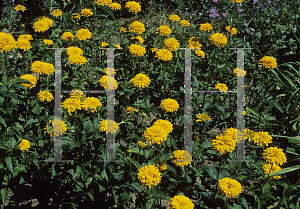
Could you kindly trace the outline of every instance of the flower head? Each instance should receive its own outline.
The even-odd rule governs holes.
[[[281,166],[283,164],[287,162],[287,159],[285,153],[284,154],[283,149],[276,147],[269,147],[263,151],[263,159],[267,161],[266,162],[271,164],[274,163]]]
[[[112,3],[112,0],[94,0],[94,3],[97,3],[98,5],[107,6]]]
[[[53,45],[53,41],[48,39],[44,39],[43,41],[45,45]]]
[[[33,29],[34,27],[35,32],[44,32],[48,30],[49,28],[53,26],[53,20],[50,19],[45,17],[46,16],[41,16],[43,17],[39,17],[37,21],[33,24]]]
[[[14,8],[15,11],[20,11],[20,9],[23,13],[26,9],[27,8],[22,5],[18,5],[15,7]]]
[[[252,139],[254,135],[254,131],[251,130],[246,128],[245,130],[244,128],[245,136],[245,140],[249,139],[247,140],[250,142],[251,142],[251,138]]]
[[[92,37],[92,33],[87,29],[80,29],[80,31],[79,29],[75,35],[76,38],[80,41],[84,40],[85,41],[86,39],[90,39]]]
[[[210,32],[208,31],[213,30],[213,26],[209,23],[204,23],[206,24],[201,24],[199,28],[200,31],[205,31]]]
[[[233,71],[233,73],[237,76],[245,76],[246,75],[246,71],[242,70],[244,69],[235,68]]]
[[[0,46],[1,52],[5,51],[9,51],[15,48],[16,48],[17,44],[17,43],[14,38],[11,34],[7,33],[0,32]]]
[[[203,46],[202,45],[199,41],[190,41],[191,39],[189,41],[189,45],[188,43],[187,47],[192,49],[194,51],[195,49],[199,49]],[[193,36],[192,38],[194,38]]]
[[[172,156],[171,157],[172,161],[177,165],[175,166],[179,166],[184,167],[186,165],[190,165],[192,161],[192,157],[189,152],[188,152],[184,150],[176,150],[178,151],[174,151]]]
[[[236,144],[236,140],[227,135],[223,134],[220,134],[216,136],[216,139],[211,140],[214,151],[217,152],[217,151],[221,153],[221,154],[225,154],[231,152],[235,149]]]
[[[272,143],[272,137],[268,134],[270,133],[266,132],[258,131],[260,132],[255,132],[253,138],[254,142],[260,146],[263,146],[263,144],[266,144],[267,147],[269,143]]]
[[[138,21],[134,21],[129,27],[129,32],[140,34],[146,31],[145,30],[144,24]]]
[[[160,173],[158,168],[153,165],[147,165],[139,169],[139,171],[137,175],[138,178],[141,183],[142,184],[150,188],[155,185],[157,185],[160,183],[162,176],[161,178],[161,173]]]
[[[237,8],[237,12],[241,13],[242,11],[242,9],[241,8]]]
[[[180,23],[182,26],[190,26],[190,22],[189,22],[186,20],[181,20]]]
[[[61,16],[63,12],[61,10],[57,9],[55,10],[53,10],[51,14],[53,17],[60,17]]]
[[[265,164],[262,166],[264,170],[265,175],[268,175],[277,171],[281,170],[281,167],[277,165],[274,163],[272,164]],[[268,178],[272,179],[278,179],[282,178],[278,175],[274,176]]]
[[[203,51],[199,49],[198,48],[195,52],[197,56],[202,57],[200,58],[205,58],[205,54],[204,51]]]
[[[27,34],[22,34],[24,35],[20,35],[18,38],[18,40],[21,39],[25,39],[29,41],[33,40],[33,37],[31,35]]]
[[[118,86],[118,82],[111,76],[107,76],[105,75],[101,77],[99,81],[100,85],[105,89],[108,89],[108,91],[115,90],[116,90]]]
[[[75,98],[70,98],[66,99],[64,102],[63,101],[61,105],[64,109],[68,109],[68,113],[72,113],[73,112],[77,109],[81,110],[81,104],[80,100],[79,100]]]
[[[83,55],[83,53],[82,49],[81,49],[77,47],[75,47],[71,46],[67,48],[67,55],[70,56],[75,56],[75,55],[79,56]]]
[[[228,0],[231,1],[234,3],[241,3],[245,0]]]
[[[205,122],[212,119],[211,118],[210,116],[209,116],[205,113],[200,114],[200,112],[197,116],[198,120],[197,118],[196,122]]]
[[[38,93],[39,99],[42,103],[43,102],[46,100],[47,102],[51,102],[51,99],[52,101],[54,97],[53,96],[49,91],[41,91]]]
[[[146,53],[146,48],[140,45],[136,44],[131,44],[129,47],[129,49],[130,53],[136,57],[136,56],[140,57],[145,55],[144,54]]]
[[[177,110],[179,107],[179,105],[177,101],[173,99],[169,99],[171,98],[167,99],[166,99],[162,101],[161,105],[160,105],[163,110],[167,112],[172,112],[177,111]]]
[[[227,91],[228,90],[228,86],[227,88],[226,84],[218,83],[215,85],[215,88],[220,90],[221,91]]]
[[[173,131],[173,127],[172,123],[166,120],[158,119],[160,120],[155,121],[153,125],[157,125],[163,127],[161,128],[165,129],[168,134],[172,132]]]
[[[73,13],[72,16],[72,17],[76,19],[80,19],[81,18],[81,14],[77,13]]]
[[[165,36],[170,35],[172,31],[169,26],[163,25],[162,25],[157,29],[157,33],[158,33],[163,36]]]
[[[54,65],[53,65],[49,63],[38,61],[34,61],[31,66],[32,71],[39,74],[45,74],[49,75],[53,73],[54,71],[55,73]]]
[[[169,51],[173,51],[178,50],[176,49],[180,47],[180,43],[174,38],[170,38],[166,40],[165,40],[164,44],[164,48],[168,49]]]
[[[18,38],[17,44],[17,48],[24,49],[22,50],[27,51],[32,48],[32,47],[29,40],[22,38]]]
[[[68,57],[68,60],[71,64],[82,65],[87,62],[86,58],[84,56],[78,55],[72,55]]]
[[[126,109],[127,113],[132,113],[135,109],[132,107],[127,107]]]
[[[109,6],[111,9],[116,11],[121,9],[121,5],[118,3],[111,3],[113,4],[109,4]]]
[[[216,34],[212,34],[209,39],[212,44],[219,47],[223,47],[223,46],[227,45],[227,39],[225,35],[218,33],[214,33]]]
[[[232,34],[229,35],[236,34],[237,34],[237,32],[236,28],[232,28],[231,26],[227,26],[225,29]]]
[[[259,62],[263,67],[264,68],[275,68],[277,67],[277,63],[275,59],[275,58],[267,56],[264,57],[259,60]]]
[[[164,141],[166,141],[168,134],[168,132],[160,126],[158,125],[152,125],[152,126],[146,129],[143,135],[145,137],[146,141],[150,143],[151,144],[160,144]]]
[[[115,121],[108,119],[101,121],[99,125],[102,132],[106,131],[107,134],[108,132],[112,134],[113,134],[114,132],[115,134],[118,129],[118,125]]]
[[[97,112],[97,108],[102,106],[102,104],[98,98],[92,97],[86,97],[84,101],[83,101],[81,105],[82,109],[86,110],[84,111],[93,112],[91,113]],[[90,108],[91,110],[88,109]]]
[[[106,48],[104,47],[109,46],[109,44],[105,42],[101,42],[100,46],[98,47],[101,48]]]
[[[167,163],[162,163],[162,160],[157,160],[156,163],[157,163],[157,167],[158,167],[160,172],[167,169]]]
[[[171,197],[169,204],[168,202],[169,209],[193,209],[194,207],[194,205],[189,198],[183,195],[177,195],[172,198]]]
[[[146,144],[148,143],[141,142],[143,141],[138,141],[138,145],[142,148],[143,148],[148,145]]]
[[[140,36],[136,36],[131,38],[132,39],[137,39],[141,45],[142,44],[144,43],[144,39]]]
[[[121,29],[120,27],[120,32],[126,33],[126,28],[122,27]]]
[[[167,49],[160,49],[156,51],[155,57],[156,57],[161,60],[165,61],[169,61],[172,60],[172,52]]]
[[[219,180],[218,185],[219,188],[222,195],[224,195],[228,198],[236,198],[241,192],[242,194],[242,187],[240,183],[237,180],[226,177]]]
[[[71,92],[73,93],[70,93],[70,98],[74,98],[80,100],[84,99],[83,98],[84,93],[82,92],[81,91],[81,90],[76,89]]]
[[[27,139],[22,139],[21,142],[18,147],[23,151],[25,151],[26,150],[27,152],[30,147],[30,141],[26,140]]]
[[[93,12],[89,9],[86,8],[81,10],[81,14],[82,16],[86,16],[87,17],[88,16],[92,16],[93,14]]]
[[[64,122],[64,121],[57,119],[53,119],[53,121],[49,120],[49,123],[53,125],[53,129],[50,133],[51,138],[52,137],[54,132],[54,136],[58,136],[64,134],[66,132],[67,128]],[[48,131],[48,126],[47,124],[45,130]]]
[[[20,84],[26,88],[29,88],[27,87],[31,88],[36,86],[37,81],[36,77],[30,74],[27,74],[23,75],[19,78],[27,80],[30,82],[32,83],[30,84],[26,83],[22,83]]]
[[[226,135],[230,137],[231,139],[236,141],[239,142],[242,140],[244,140],[243,134],[244,133],[239,130],[235,128],[228,128],[224,133],[224,135]]]
[[[138,74],[134,77],[134,78],[130,80],[130,84],[131,82],[134,86],[138,87],[140,87],[144,88],[149,86],[151,81],[147,75],[140,73]]]
[[[125,8],[130,12],[132,13],[136,13],[141,11],[141,7],[140,3],[133,1],[128,1],[130,2],[126,2]]]
[[[64,32],[61,37],[63,40],[70,41],[74,39],[74,35],[70,32]]]
[[[116,74],[116,69],[108,68],[109,69],[108,72],[106,67],[104,70],[106,75],[111,76],[114,74]]]
[[[170,15],[169,19],[173,21],[173,22],[178,21],[176,22],[180,22],[180,17],[177,15]]]

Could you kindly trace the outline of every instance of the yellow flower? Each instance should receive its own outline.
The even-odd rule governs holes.
[[[245,0],[228,0],[231,1],[234,3],[241,3]]]
[[[49,63],[38,61],[34,61],[31,66],[32,71],[39,74],[45,74],[49,75],[53,73],[54,71],[55,73],[55,70],[53,65]]]
[[[67,54],[68,56],[72,56],[76,55],[79,56],[83,55],[83,53],[82,49],[81,49],[77,47],[75,47],[71,46],[67,48]]]
[[[194,207],[194,205],[189,198],[183,195],[177,195],[172,198],[171,198],[169,203],[168,204],[168,209],[193,209]]]
[[[48,30],[49,28],[53,26],[53,20],[50,19],[45,17],[46,16],[41,16],[43,17],[39,17],[37,21],[33,24],[33,29],[34,27],[35,32],[44,32]]]
[[[144,32],[145,30],[144,24],[138,21],[134,21],[129,27],[129,32],[131,32],[140,34]]]
[[[179,166],[184,167],[186,165],[190,165],[192,161],[192,157],[189,152],[188,152],[184,150],[176,150],[178,151],[174,151],[172,157],[171,155],[172,162],[176,164],[176,166]]]
[[[229,35],[236,34],[237,34],[237,32],[236,28],[231,28],[231,26],[227,26],[225,29],[232,34]]]
[[[81,110],[81,104],[80,100],[79,100],[75,98],[70,98],[66,99],[64,102],[63,101],[61,105],[64,109],[68,109],[68,113],[71,113],[75,111],[76,109]]]
[[[201,24],[199,28],[200,31],[205,31],[210,32],[208,31],[213,30],[213,26],[209,23],[204,23],[206,24]]]
[[[122,27],[120,30],[120,32],[122,32],[126,33],[126,28]]]
[[[44,39],[43,41],[45,45],[53,45],[53,41],[48,39]]]
[[[157,33],[158,33],[163,36],[170,35],[172,31],[169,26],[163,25],[162,25],[157,29]]]
[[[83,29],[83,28],[79,30],[78,30],[76,34],[75,35],[76,38],[80,41],[84,40],[85,41],[86,39],[90,39],[92,37],[92,33],[87,29]]]
[[[64,32],[61,37],[62,37],[63,40],[70,41],[74,39],[74,35],[70,32]]]
[[[128,1],[130,2],[126,2],[125,8],[130,12],[132,13],[136,13],[141,11],[141,6],[138,2],[132,1]]]
[[[78,19],[82,18],[80,17],[82,16],[78,13],[74,13],[72,14],[73,18]]]
[[[231,138],[230,136],[222,134],[220,134],[216,136],[216,139],[211,140],[214,151],[217,152],[217,151],[221,153],[221,154],[225,154],[229,152],[232,152],[235,148],[236,144],[236,140]]]
[[[223,46],[227,45],[227,39],[225,35],[218,33],[214,33],[216,34],[212,34],[209,39],[212,44],[219,47],[223,47]]]
[[[102,132],[106,131],[107,134],[108,132],[112,134],[117,132],[115,131],[118,130],[118,125],[115,121],[108,119],[101,121],[99,125]]]
[[[277,63],[275,59],[275,58],[267,56],[264,57],[259,60],[259,62],[263,67],[264,68],[275,68],[277,67]]]
[[[142,185],[149,187],[149,190],[153,185],[157,185],[160,183],[162,176],[161,178],[161,173],[160,173],[158,168],[153,165],[147,165],[139,169],[137,176]]]
[[[163,100],[160,106],[161,106],[161,108],[167,112],[172,112],[177,111],[177,110],[179,107],[179,105],[177,101],[173,99],[169,99],[171,98]]]
[[[157,163],[157,167],[158,167],[160,172],[167,169],[167,163],[162,163],[162,160],[157,160],[156,163]]]
[[[27,80],[30,82],[32,83],[30,84],[26,83],[22,83],[20,84],[26,88],[29,88],[27,87],[31,88],[36,86],[37,81],[36,77],[30,74],[27,74],[23,75],[19,78]]]
[[[269,147],[263,151],[263,159],[266,160],[267,163],[274,163],[281,166],[282,164],[287,162],[287,159],[285,153],[284,154],[283,149],[276,147]]]
[[[18,147],[23,151],[25,151],[26,150],[27,152],[30,147],[30,141],[26,140],[27,139],[22,139],[21,142]]]
[[[200,58],[205,58],[205,54],[202,50],[198,49],[195,51],[195,52],[197,56],[202,57]]]
[[[156,121],[156,123],[155,121],[153,125],[157,125],[163,127],[161,128],[165,129],[168,134],[172,132],[173,130],[173,126],[171,122],[164,120],[160,119]]]
[[[132,39],[137,39],[141,45],[142,44],[144,43],[144,39],[140,36],[136,36],[131,38]]]
[[[86,58],[84,56],[78,55],[72,55],[68,57],[68,60],[71,64],[82,65],[87,62]]]
[[[116,74],[116,69],[109,68],[108,72],[107,73],[107,68],[104,69],[104,70],[107,75],[112,76],[114,74]]]
[[[53,127],[53,131],[50,132],[50,136],[52,137],[54,132],[54,136],[58,136],[64,134],[66,132],[67,128],[64,122],[64,121],[57,119],[52,120],[54,121],[49,120],[50,125],[52,122]],[[46,125],[46,128],[44,128],[47,132],[48,130],[48,125]]]
[[[97,3],[99,5],[106,6],[107,4],[107,6],[112,3],[112,0],[94,0],[94,3]]]
[[[245,134],[245,140],[249,139],[247,140],[250,142],[251,142],[251,138],[252,139],[254,135],[254,131],[251,130],[246,128],[245,130],[244,128]]]
[[[14,10],[17,11],[21,10],[23,13],[26,9],[27,8],[22,5],[16,5],[18,6],[14,7]]]
[[[150,144],[157,143],[155,144],[160,144],[164,141],[166,141],[168,134],[169,133],[160,126],[156,125],[152,125],[152,126],[146,129],[143,135],[145,137],[146,141],[150,143]]]
[[[180,21],[180,17],[176,15],[170,15],[169,19],[173,21],[173,22],[177,21],[178,23]]]
[[[20,39],[25,39],[29,41],[33,40],[33,37],[32,36],[28,34],[23,34],[25,35],[21,35],[17,38]]]
[[[244,69],[235,68],[233,71],[233,73],[237,76],[245,76],[246,75],[246,71],[242,70]]]
[[[158,50],[156,49],[158,48],[152,47],[154,48],[150,48],[150,49],[152,53]]]
[[[182,26],[190,26],[190,22],[189,22],[186,20],[181,20],[180,23]]]
[[[109,45],[109,44],[105,42],[101,42],[100,46],[98,47],[100,48],[104,48]]]
[[[135,109],[132,107],[127,107],[126,111],[128,112],[126,113],[132,113]]]
[[[32,47],[29,40],[22,38],[18,38],[17,44],[17,48],[24,49],[22,50],[27,51],[32,48]]]
[[[265,164],[262,166],[264,170],[265,175],[268,175],[277,171],[281,170],[281,167],[277,165],[274,163],[272,164]],[[278,175],[274,176],[268,178],[272,179],[278,179],[282,178]]]
[[[199,50],[202,46],[202,44],[200,42],[196,41],[190,41],[188,45],[186,46],[189,48],[193,49],[193,51],[198,48]]]
[[[62,11],[58,9],[54,10],[53,10],[51,14],[53,17],[60,17],[62,15]]]
[[[147,146],[147,144],[141,141],[138,141],[138,145],[142,148],[145,148],[143,147]]]
[[[161,60],[165,61],[169,61],[172,60],[172,52],[166,49],[160,49],[157,51],[156,52],[155,58],[156,57]]]
[[[70,98],[74,98],[80,100],[84,99],[83,98],[84,93],[82,92],[81,91],[81,90],[76,89],[71,92],[73,93],[70,93]]]
[[[227,91],[228,90],[228,86],[227,88],[226,84],[218,83],[215,85],[215,88],[220,90],[221,91]]]
[[[114,46],[119,49],[121,48],[121,46],[117,44],[114,45]]]
[[[54,98],[52,94],[48,91],[41,91],[38,93],[39,99],[42,103],[43,102],[46,100],[48,102],[52,102],[50,101]]]
[[[15,48],[16,48],[17,44],[17,43],[14,38],[11,34],[7,33],[0,32],[0,46],[1,52],[5,51],[9,51]]]
[[[81,15],[84,16],[92,16],[93,14],[93,12],[89,9],[86,8],[81,10]]]
[[[121,9],[121,5],[118,3],[111,3],[113,4],[109,4],[109,6],[111,9],[116,11]]]
[[[272,143],[272,137],[268,134],[270,133],[266,132],[258,131],[260,132],[255,132],[253,138],[254,142],[260,146],[263,146],[263,144],[266,144],[267,147],[269,143]]]
[[[102,104],[98,98],[92,97],[86,97],[84,101],[83,100],[81,107],[82,105],[82,109],[86,110],[85,111],[92,112],[92,113],[97,112],[97,107],[101,107],[102,105]],[[89,107],[91,110],[89,111]]]
[[[242,194],[242,187],[240,183],[234,179],[233,179],[226,177],[219,180],[218,186],[222,195],[224,195],[228,198],[236,198],[241,192]]]
[[[137,56],[142,57],[140,56],[145,56],[143,55],[147,52],[146,51],[145,47],[144,47],[140,45],[135,44],[131,44],[129,47],[129,49],[130,53],[136,57]]]
[[[246,111],[243,111],[239,114],[244,115],[246,114]]]
[[[131,82],[134,86],[138,87],[140,87],[144,88],[149,86],[151,81],[147,75],[140,73],[138,74],[134,77],[134,78],[130,80],[130,84]]]
[[[197,118],[196,122],[205,122],[209,120],[212,120],[211,117],[204,113],[200,114],[200,112],[197,116],[198,120]]]
[[[174,38],[170,38],[166,40],[165,40],[164,44],[164,48],[168,49],[170,51],[176,51],[178,47],[179,48],[180,47],[180,43]]]
[[[225,131],[224,135],[230,136],[229,137],[233,140],[234,140],[238,142],[240,142],[240,140],[244,140],[245,138],[243,137],[243,133],[239,130],[235,128],[229,128]]]
[[[105,89],[108,89],[109,91],[114,90],[116,90],[118,86],[118,83],[113,77],[104,75],[104,76],[101,77],[99,81],[100,85]]]

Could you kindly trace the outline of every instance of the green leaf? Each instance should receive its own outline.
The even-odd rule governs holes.
[[[14,93],[10,91],[11,92],[8,92],[7,96],[11,98],[12,100],[12,102],[18,102],[19,101],[17,95]]]
[[[216,180],[218,180],[218,170],[217,172],[216,168],[206,165],[201,165],[200,167],[207,172],[209,176]]]
[[[41,120],[37,119],[30,118],[30,119],[26,121],[25,128],[29,125],[35,123],[37,123]]]
[[[280,175],[290,172],[300,169],[300,165],[294,165],[296,166],[287,167],[289,168],[284,168],[280,170],[273,173],[269,174],[269,177],[271,177],[276,175]]]
[[[6,127],[7,127],[5,121],[5,119],[0,116],[0,123],[4,125]]]
[[[152,156],[153,156],[154,152],[154,150],[145,150],[145,158],[147,159]]]
[[[165,191],[162,191],[156,190],[152,193],[153,197],[152,195],[153,198],[162,199],[169,200],[172,198],[168,195],[167,195]]]
[[[138,182],[134,182],[135,183],[131,183],[129,186],[134,189],[135,192],[141,193],[142,189],[141,188],[141,184],[140,186]]]
[[[6,157],[5,160],[7,167],[12,173],[14,176],[14,169],[13,168],[14,164],[14,160],[10,157]]]
[[[274,100],[269,100],[268,102],[276,107],[279,111],[283,113],[281,106]],[[279,99],[279,98],[278,97],[278,99]]]
[[[108,176],[106,171],[105,170],[104,168],[101,174],[102,179],[105,179],[108,183]]]
[[[156,199],[154,198],[149,199],[146,203],[146,209],[151,209],[152,208],[154,204]]]
[[[90,133],[94,131],[94,128],[92,123],[89,119],[88,121],[85,121],[84,124],[84,128],[86,131],[86,133]]]
[[[126,192],[123,192],[120,197],[120,202],[121,206],[125,205],[126,204],[130,201],[131,197],[130,193]]]
[[[93,191],[90,191],[86,194],[92,199],[90,200],[94,201],[94,191],[92,190]]]
[[[1,190],[0,194],[1,192],[2,204],[5,204],[5,202],[7,198],[9,191],[9,189],[8,188],[5,188],[1,189]]]

